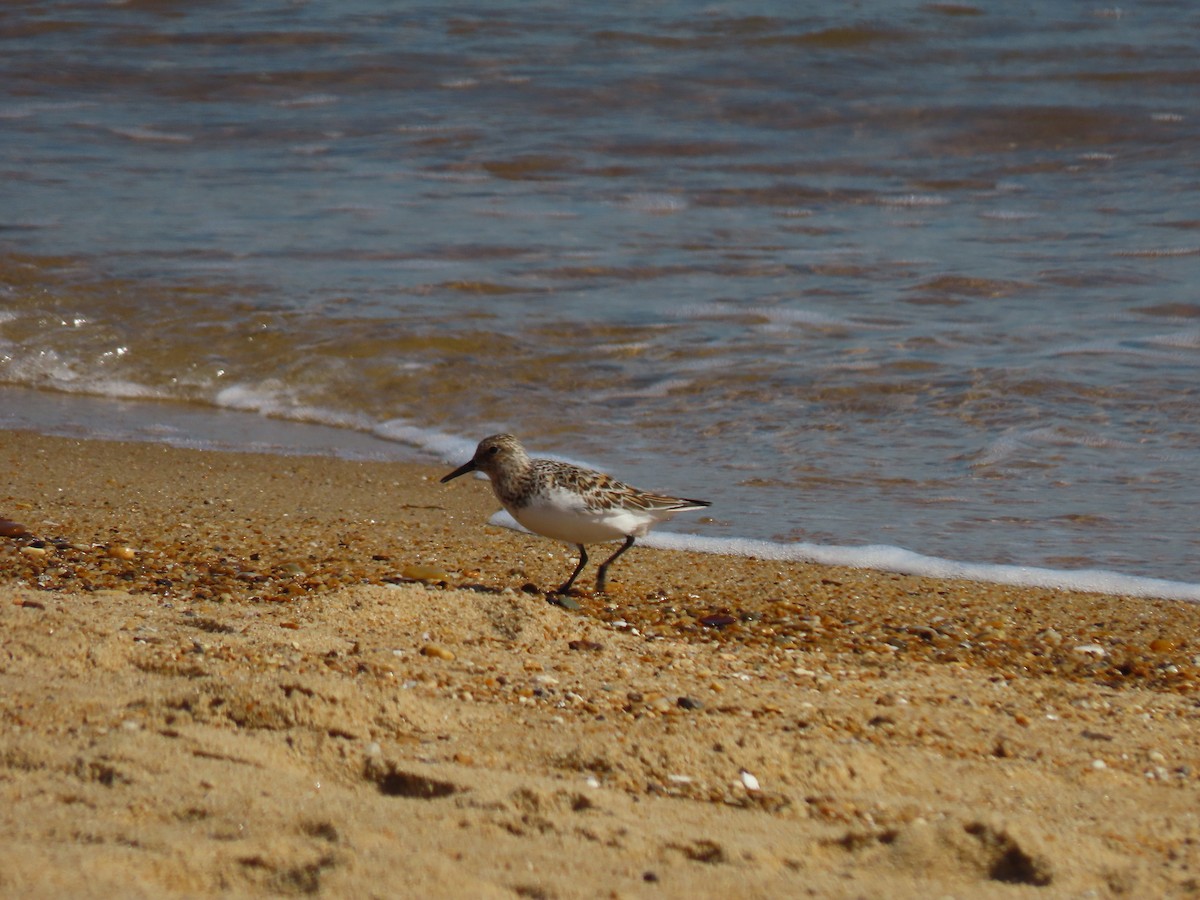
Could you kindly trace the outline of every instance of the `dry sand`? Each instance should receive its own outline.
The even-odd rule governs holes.
[[[436,483],[440,468],[206,452],[3,433],[0,514],[10,520],[0,550],[0,896],[146,897],[287,894],[370,897],[827,897],[1194,896],[1200,894],[1200,607],[1192,604],[928,580],[875,572],[635,549],[615,564],[608,596],[579,595],[577,611],[551,605],[532,587],[559,584],[573,562],[565,547],[483,524],[495,506],[485,482]]]

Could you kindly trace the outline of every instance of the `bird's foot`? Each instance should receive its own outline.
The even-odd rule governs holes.
[[[565,609],[576,610],[582,609],[580,603],[573,598],[569,592],[559,591],[547,592],[546,597],[547,602]]]

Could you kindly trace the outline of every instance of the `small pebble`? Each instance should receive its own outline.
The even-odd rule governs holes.
[[[682,696],[677,699],[676,704],[679,707],[686,710],[698,710],[703,708],[704,704],[700,701],[690,697]]]
[[[450,576],[443,570],[434,566],[419,564],[410,564],[403,567],[400,574],[405,579],[430,583],[447,582]]]
[[[603,644],[594,641],[582,639],[572,640],[568,642],[568,648],[573,651],[587,651],[598,652],[603,650]]]
[[[107,555],[110,557],[127,561],[131,561],[135,558],[136,554],[134,550],[126,546],[116,545],[112,545],[107,548]]]
[[[1106,650],[1101,646],[1097,644],[1085,644],[1073,647],[1073,652],[1083,655],[1087,655],[1098,659],[1106,657]]]
[[[24,526],[12,520],[0,518],[0,537],[21,538],[28,537],[31,535]]]
[[[740,773],[741,781],[747,791],[753,792],[757,792],[761,790],[759,781],[754,775],[743,769]]]
[[[430,643],[425,645],[421,648],[420,653],[425,656],[445,660],[451,660],[455,659],[455,654],[449,649],[440,644]]]

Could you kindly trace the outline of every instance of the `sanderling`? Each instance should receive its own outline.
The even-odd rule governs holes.
[[[596,591],[603,592],[608,567],[654,526],[680,512],[708,507],[711,502],[652,494],[623,483],[606,474],[558,461],[530,457],[519,441],[510,434],[498,434],[481,440],[472,459],[441,479],[442,484],[476,469],[487,475],[497,498],[516,521],[532,532],[577,546],[580,557],[577,567],[556,593],[566,595],[588,561],[585,544],[625,539],[623,545],[598,567]]]

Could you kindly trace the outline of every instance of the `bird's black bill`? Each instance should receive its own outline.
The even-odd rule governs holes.
[[[440,479],[441,483],[445,483],[467,473],[476,470],[475,460],[471,460],[461,466],[452,472]]]

